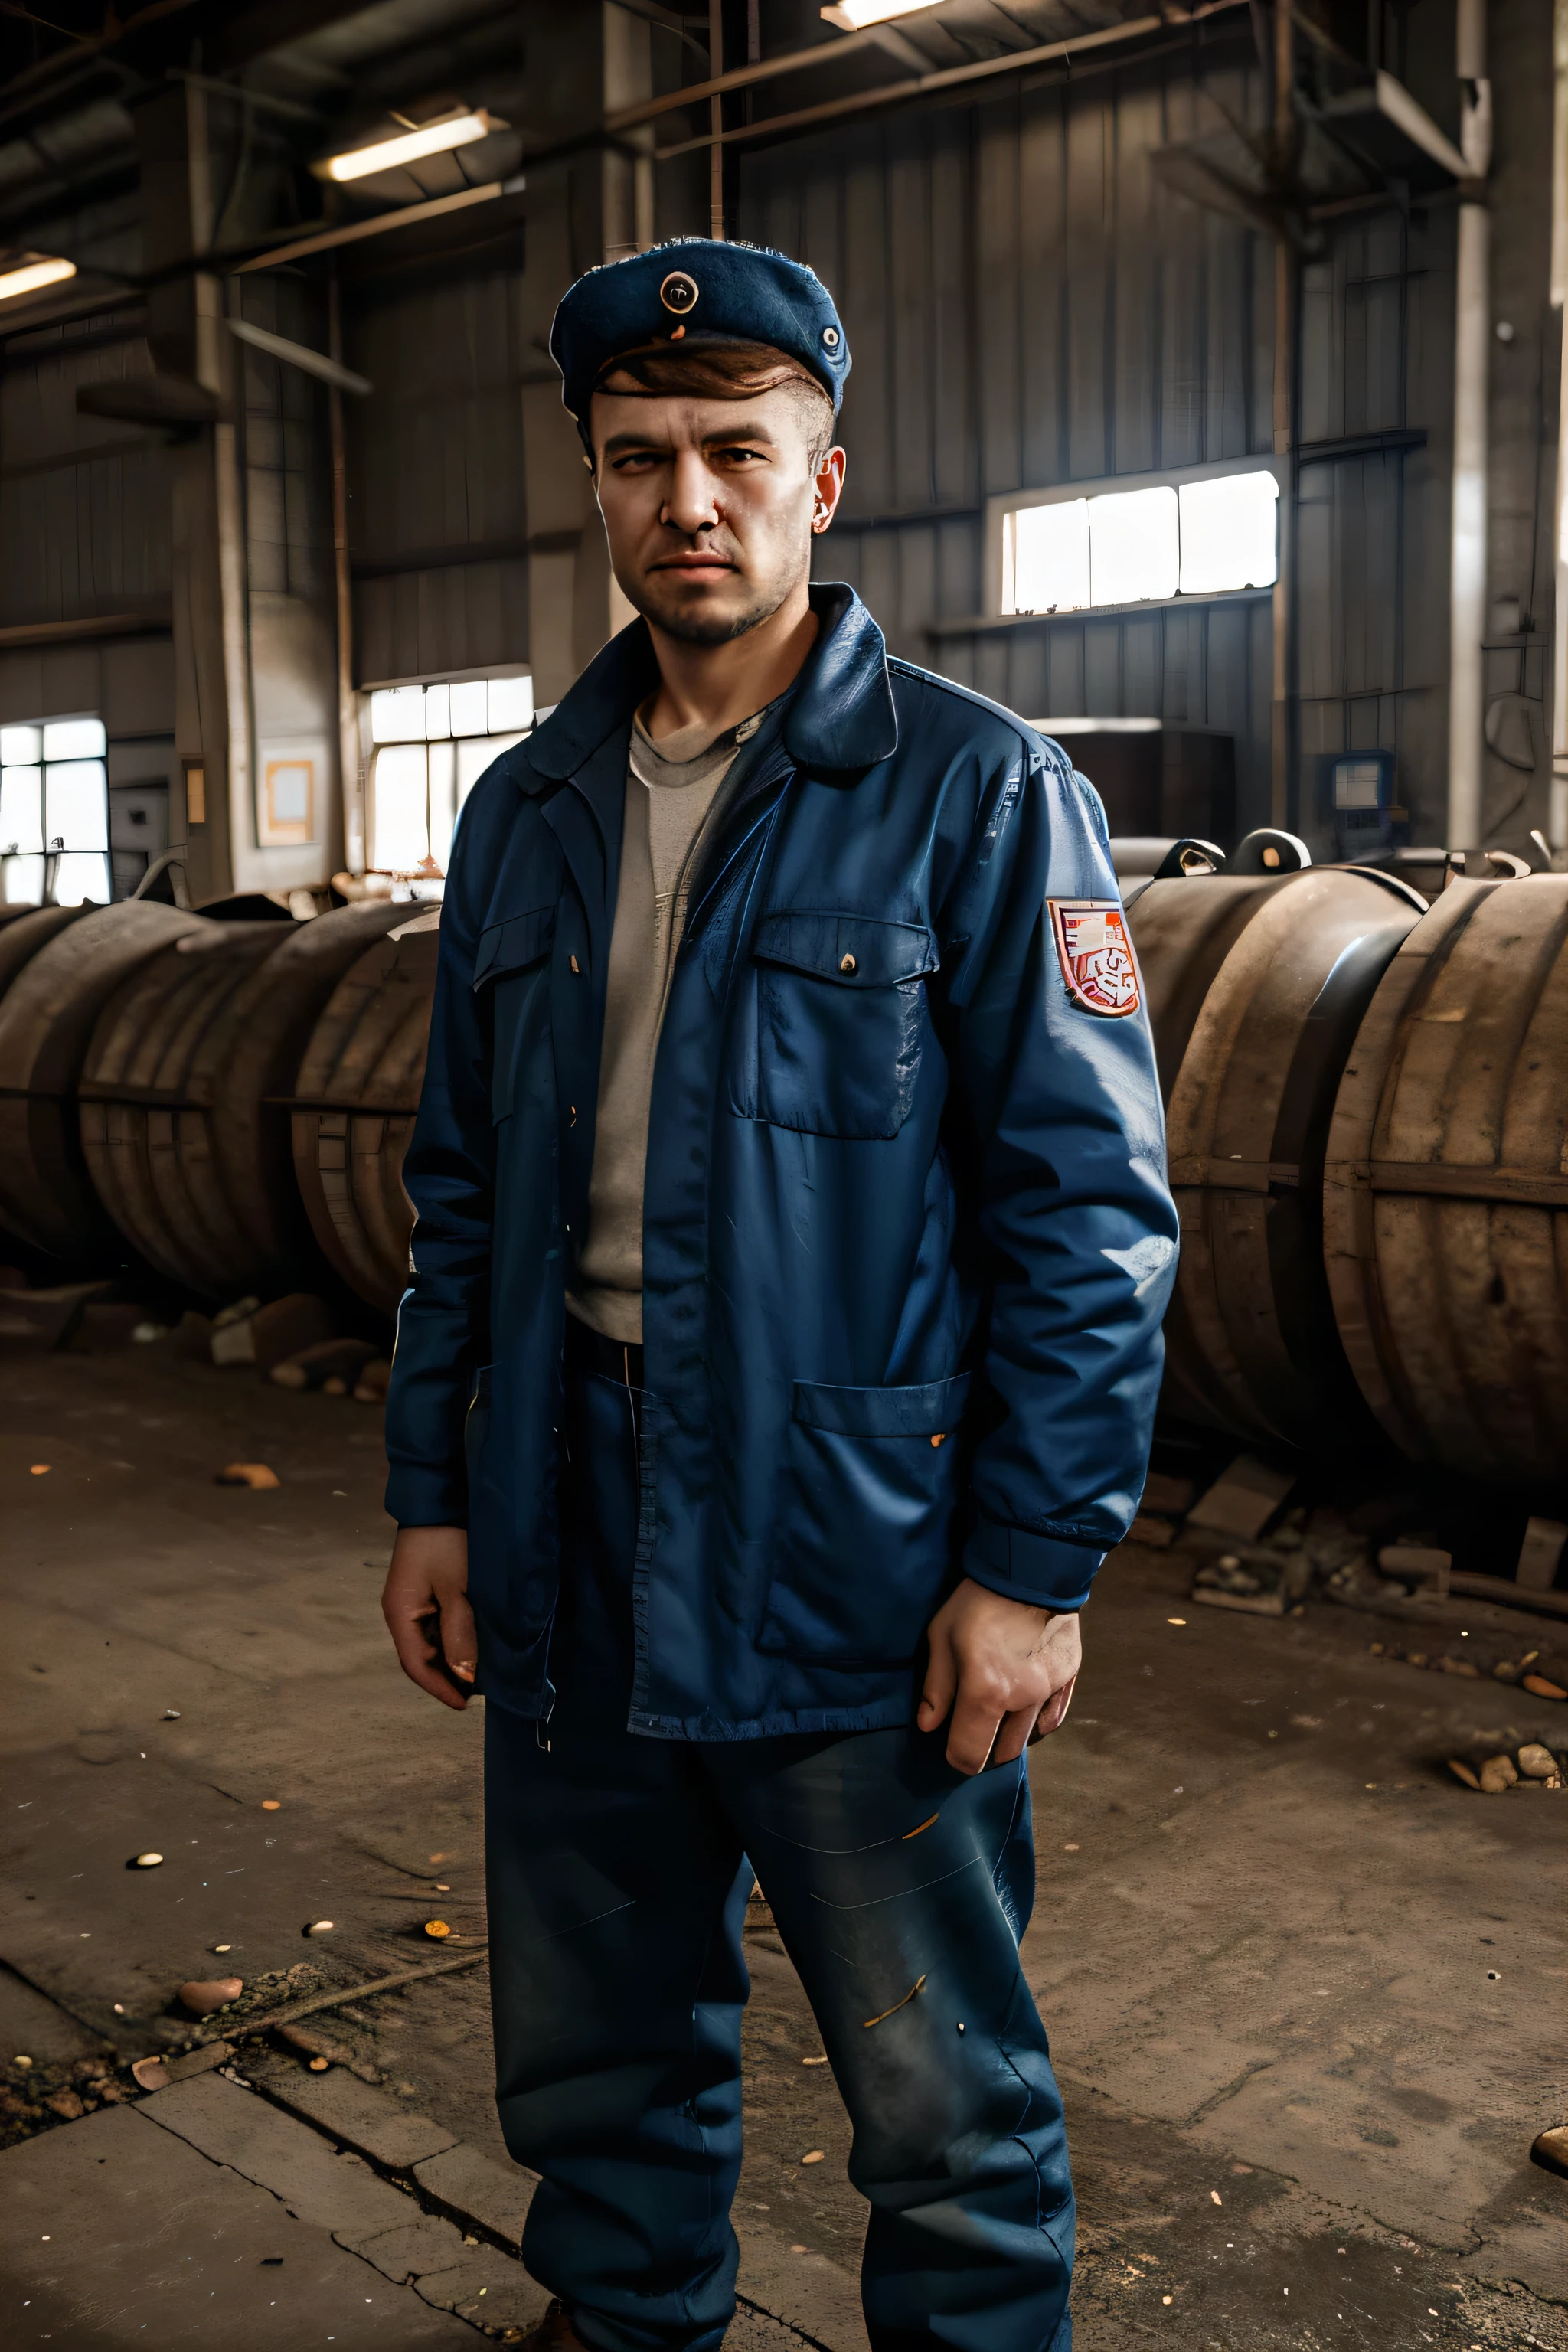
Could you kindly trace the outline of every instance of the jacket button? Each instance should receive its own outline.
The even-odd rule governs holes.
[[[939,1448],[944,1441],[946,1433],[942,1433],[931,1435],[931,1442],[932,1448]]]
[[[858,969],[857,958],[851,953],[847,952],[840,959],[839,971],[846,975],[853,975]]]
[[[574,974],[580,974],[580,968],[577,957],[574,953],[570,958],[570,970]]]

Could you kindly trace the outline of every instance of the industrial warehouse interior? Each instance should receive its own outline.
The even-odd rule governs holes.
[[[1568,2110],[1563,1873],[1568,1727],[1568,0],[0,0],[0,1354],[5,1829],[0,1913],[0,2306],[5,2345],[79,2352],[437,2352],[489,2341],[625,2352],[1568,2352]],[[1103,1063],[1147,1017],[1179,1240],[1148,1464],[1096,1573],[1071,1714],[1027,1749],[1036,1896],[1017,1962],[1048,2037],[1077,2192],[1070,2318],[887,2317],[866,2260],[871,2142],[770,1860],[747,1849],[735,2316],[713,2328],[600,2321],[529,2264],[552,2208],[497,2100],[491,2002],[515,1933],[485,1868],[485,1704],[437,1706],[402,1673],[380,1606],[396,1527],[384,1503],[420,1094],[447,1099],[462,1005],[535,1002],[481,983],[452,871],[489,770],[534,778],[623,632],[650,634],[615,572],[552,321],[584,274],[639,260],[700,352],[715,247],[807,265],[852,354],[837,424],[844,494],[810,542],[811,577],[861,599],[900,692],[930,671],[1047,738],[1100,796],[1098,940],[1128,943],[1123,999],[1098,997],[1055,882],[1031,953]],[[822,1034],[931,989],[969,939],[885,970],[835,932],[828,964],[778,950],[761,985],[832,996]],[[778,1114],[792,1169],[893,1153],[892,1129]],[[885,2046],[940,1997],[923,1973],[865,2021]],[[1140,1298],[1174,1245],[1123,1251]],[[677,1894],[697,1864],[677,1837],[658,1862]],[[891,939],[910,907],[852,903]],[[1092,1377],[1064,1326],[1056,1378]],[[945,1419],[900,1442],[938,1462]]]

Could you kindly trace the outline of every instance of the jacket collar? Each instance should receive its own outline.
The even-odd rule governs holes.
[[[784,724],[784,747],[796,766],[813,770],[858,772],[889,756],[897,747],[898,732],[882,633],[853,589],[841,583],[813,584],[809,600],[820,622],[818,637],[800,674]],[[536,793],[574,775],[611,734],[629,726],[631,717],[658,685],[658,667],[647,625],[640,617],[607,643],[527,743],[527,768],[520,779],[523,790]]]

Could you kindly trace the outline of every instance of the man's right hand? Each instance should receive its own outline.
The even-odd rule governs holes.
[[[467,1530],[452,1527],[410,1527],[398,1529],[381,1603],[404,1672],[421,1688],[457,1710],[465,1708],[477,1669],[477,1640],[473,1614],[467,1598]]]

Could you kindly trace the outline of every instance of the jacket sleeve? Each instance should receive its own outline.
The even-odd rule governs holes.
[[[1099,798],[1054,746],[1025,737],[985,780],[969,863],[948,909],[949,936],[965,940],[948,996],[989,1297],[973,1492],[977,1517],[963,1564],[973,1580],[1005,1595],[1067,1612],[1081,1607],[1103,1555],[1127,1533],[1143,1483],[1163,1362],[1162,1318],[1174,1278],[1179,1225],[1166,1180],[1162,1103],[1146,1012],[1111,1018],[1083,1009],[1069,996],[1054,944],[1049,899],[1119,900]]]
[[[489,1097],[489,1010],[476,999],[473,983],[485,872],[483,812],[478,786],[457,835],[441,917],[438,961],[425,1077],[415,1130],[403,1164],[403,1182],[416,1213],[410,1245],[410,1283],[400,1302],[386,1412],[387,1513],[402,1526],[467,1525],[464,1428],[476,1369],[487,1360],[495,1143]]]

